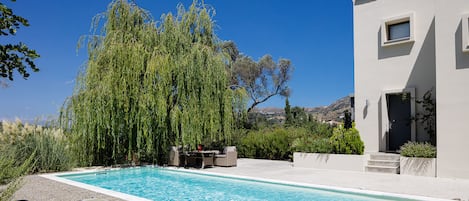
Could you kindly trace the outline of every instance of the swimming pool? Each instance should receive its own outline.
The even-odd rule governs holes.
[[[98,187],[153,200],[235,200],[240,201],[244,200],[248,201],[267,200],[277,201],[278,200],[315,200],[319,201],[332,200],[364,201],[401,200],[409,200],[401,198],[385,196],[378,196],[319,189],[288,185],[281,185],[272,183],[255,181],[246,179],[240,179],[200,174],[162,168],[148,167],[142,168],[130,168],[115,170],[86,173],[63,175],[59,177]]]

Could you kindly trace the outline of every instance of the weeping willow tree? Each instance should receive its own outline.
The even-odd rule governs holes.
[[[154,22],[148,12],[125,0],[115,0],[110,4],[106,13],[98,16],[93,23],[96,31],[104,17],[105,21],[100,34],[89,36],[87,42],[89,57],[88,62],[78,75],[76,88],[72,97],[66,101],[62,116],[63,125],[70,131],[77,156],[82,165],[99,164],[108,164],[136,158],[154,162],[161,162],[170,145],[188,145],[193,147],[205,138],[229,141],[233,122],[235,107],[241,107],[239,102],[243,99],[239,91],[228,88],[229,78],[225,69],[227,59],[220,46],[221,43],[214,33],[213,10],[196,1],[187,9],[179,4],[177,15],[168,14],[162,15],[160,22]]]

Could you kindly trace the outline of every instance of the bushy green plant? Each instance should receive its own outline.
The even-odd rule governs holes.
[[[39,172],[62,171],[70,169],[75,164],[66,138],[62,129],[52,128],[47,128],[36,125],[24,124],[19,121],[14,122],[2,122],[2,129],[0,132],[0,149],[7,150],[12,153],[11,156],[15,163],[14,165],[18,166],[25,163],[34,151],[36,164],[32,172]]]
[[[30,155],[27,160],[23,162],[20,166],[16,166],[15,163],[14,157],[12,157],[12,152],[8,150],[1,148],[0,150],[2,154],[0,156],[0,185],[8,184],[7,188],[2,192],[0,192],[0,200],[10,200],[10,199],[16,191],[16,190],[20,188],[22,184],[22,177],[30,172],[34,168],[35,164],[35,151]]]
[[[417,142],[408,142],[401,146],[400,149],[400,154],[405,157],[412,157],[431,158],[436,158],[437,150],[436,152],[436,147],[427,142],[423,143]]]
[[[298,152],[319,153],[333,153],[334,149],[328,138],[323,138],[305,137],[302,137],[295,139],[292,144],[292,146],[293,150]]]
[[[360,137],[358,130],[357,130],[353,124],[352,128],[347,129],[345,128],[341,125],[337,126],[339,127],[334,128],[333,133],[333,134],[330,139],[330,141],[334,149],[334,153],[341,154],[357,154],[362,155],[364,151],[364,144]]]
[[[282,160],[291,158],[292,152],[291,145],[294,139],[298,138],[300,136],[306,136],[307,130],[303,128],[278,128],[272,129],[266,128],[261,130],[248,133],[240,142],[238,146],[238,153],[240,157],[256,158],[273,159],[277,159]]]
[[[318,121],[314,120],[312,120],[305,125],[305,127],[309,129],[312,135],[317,136],[328,138],[332,136],[333,131],[333,127],[330,125],[326,123],[322,123]]]

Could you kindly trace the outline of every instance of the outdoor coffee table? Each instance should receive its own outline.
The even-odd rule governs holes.
[[[213,167],[214,165],[214,161],[215,151],[193,151],[188,153],[188,158],[191,159],[195,160],[196,165],[199,160],[200,162],[200,167],[203,168],[209,166]],[[187,158],[186,160],[186,165],[187,163]]]

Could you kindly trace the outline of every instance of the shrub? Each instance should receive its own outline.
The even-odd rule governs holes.
[[[62,171],[70,169],[74,164],[74,160],[72,160],[72,154],[68,145],[68,142],[63,132],[63,130],[54,128],[46,128],[36,125],[22,124],[19,120],[13,123],[7,122],[2,122],[2,130],[0,130],[0,149],[4,150],[8,150],[12,153],[11,156],[15,162],[14,165],[18,166],[22,164],[35,152],[35,166],[32,172],[39,172]]]
[[[298,152],[319,153],[333,153],[334,149],[328,138],[323,138],[305,137],[302,137],[295,139],[292,144],[292,146],[293,150]]]
[[[333,127],[326,123],[322,123],[318,121],[314,120],[306,124],[310,131],[313,136],[318,136],[328,138],[332,136],[333,132]]]
[[[278,128],[272,129],[266,128],[261,130],[248,133],[245,137],[243,137],[238,145],[238,153],[240,157],[256,158],[273,159],[283,160],[286,159],[290,159],[292,155],[291,145],[294,139],[295,139],[299,136],[305,136],[307,131],[306,129],[300,128]]]
[[[341,154],[357,154],[362,155],[364,151],[364,144],[360,137],[358,130],[356,129],[354,125],[353,126],[353,127],[349,129],[345,129],[342,125],[337,126],[339,127],[334,128],[333,133],[333,134],[330,139],[330,141],[334,149],[334,153]]]
[[[10,200],[14,193],[21,187],[22,183],[22,177],[30,172],[34,166],[35,160],[35,151],[30,155],[27,160],[23,162],[20,166],[14,166],[15,162],[11,154],[12,152],[8,150],[0,150],[2,154],[0,156],[0,185],[8,184],[6,189],[2,192],[0,192],[0,200]]]
[[[400,154],[405,157],[412,157],[431,158],[436,158],[436,147],[427,142],[423,143],[415,142],[408,142],[401,146],[400,149]]]

